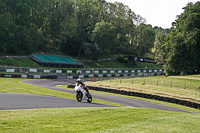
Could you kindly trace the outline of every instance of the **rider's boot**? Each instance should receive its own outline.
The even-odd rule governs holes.
[[[90,95],[90,94],[88,90],[87,89],[86,96],[89,97]]]

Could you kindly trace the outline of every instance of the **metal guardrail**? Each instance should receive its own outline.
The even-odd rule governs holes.
[[[101,78],[106,77],[110,78],[111,77],[128,77],[147,76],[164,75],[165,73],[166,72],[162,69],[161,69],[153,68],[155,69],[139,68],[141,69],[137,68],[90,68],[84,69],[86,68],[82,68],[75,70],[71,70],[53,69],[39,68],[21,67],[0,66],[0,75],[8,76],[15,75],[21,75],[21,77],[28,78],[33,78],[29,76],[32,75],[40,75],[41,77],[49,75],[49,76],[54,75],[65,75],[67,79],[86,78],[91,78],[96,77]],[[32,76],[35,78],[39,78],[36,76],[36,77]],[[28,77],[24,75],[29,75]],[[0,76],[0,77],[4,77],[2,76]]]
[[[164,73],[166,72],[162,69],[154,68],[149,69],[151,68],[86,68],[80,68],[75,70],[73,69],[70,70],[70,69],[65,70],[61,69],[56,69],[40,68],[28,67],[24,67],[6,66],[0,66],[0,72],[9,73],[24,73],[28,72],[35,73],[41,73],[50,74],[54,73],[59,74],[73,74],[71,73],[78,74],[121,74],[126,73],[124,74],[133,73],[157,73],[159,72]]]
[[[57,79],[61,77],[63,77],[60,79],[72,79],[83,78],[81,79],[88,78],[98,78],[103,79],[120,78],[126,78],[143,77],[154,76],[158,75],[159,76],[164,75],[164,73],[139,73],[129,74],[131,73],[127,74],[81,74],[83,75],[76,74],[68,75],[64,74],[60,75],[56,74],[37,74],[29,73],[25,74],[19,73],[20,74],[12,73],[0,73],[0,77],[15,78],[22,78],[39,79]]]

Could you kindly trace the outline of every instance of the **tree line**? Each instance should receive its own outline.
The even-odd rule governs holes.
[[[182,14],[177,16],[177,20],[173,22],[170,30],[161,28],[146,24],[146,19],[134,13],[128,6],[118,2],[110,3],[104,0],[0,0],[0,54],[6,54],[25,53],[29,54],[35,52],[39,52],[58,51],[63,54],[67,54],[78,58],[85,57],[88,59],[96,60],[102,56],[106,57],[112,54],[128,54],[140,57],[144,57],[147,53],[151,53],[152,51],[157,62],[164,65],[166,71],[173,74],[184,73],[193,73],[200,70],[200,48],[199,44],[200,26],[200,6],[199,2],[193,3],[188,3]]]
[[[156,59],[159,63],[164,64],[165,70],[170,74],[189,74],[200,73],[200,2],[195,2],[197,3],[189,3],[183,8],[184,12],[177,16],[177,17],[176,21],[172,23],[172,26],[169,34],[167,34],[161,29],[157,29],[154,46],[155,56]]]
[[[1,54],[9,54],[21,52],[31,53],[52,50],[56,50],[61,52],[64,54],[68,54],[74,56],[81,57],[83,56],[95,60],[102,56],[106,56],[110,54],[134,54],[140,56],[144,56],[153,46],[155,35],[155,33],[151,25],[145,25],[146,20],[139,15],[136,15],[128,6],[118,2],[112,3],[107,2],[104,0],[0,0],[0,43],[1,41],[0,50]]]

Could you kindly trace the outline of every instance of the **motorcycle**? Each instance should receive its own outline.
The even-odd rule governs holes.
[[[78,102],[81,102],[83,100],[87,100],[88,103],[91,103],[92,101],[92,96],[89,92],[88,95],[86,91],[83,87],[85,86],[79,85],[77,86],[75,86],[74,90],[76,93],[76,98]]]

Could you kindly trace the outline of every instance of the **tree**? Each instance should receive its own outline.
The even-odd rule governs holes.
[[[101,57],[102,56],[105,55],[107,57],[110,53],[115,47],[113,47],[115,43],[115,38],[116,36],[115,31],[115,27],[110,23],[106,22],[102,21],[104,22],[100,22],[96,24],[94,30],[93,30],[91,35],[90,38],[94,45],[96,45],[96,51],[98,47],[98,49]]]
[[[21,37],[19,31],[19,27],[12,22],[13,21],[8,18],[10,17],[5,16],[1,16],[0,19],[0,40],[1,44],[0,47],[0,51],[3,53],[8,53],[10,54],[18,52],[21,41],[20,38]],[[3,18],[5,19],[2,19]]]
[[[96,61],[100,55],[100,53],[99,46],[95,43],[84,43],[84,52],[86,53],[84,53],[87,58],[93,60],[91,61]]]
[[[200,11],[199,6],[200,8],[200,2],[196,2],[195,4],[191,3],[188,3],[186,7],[183,8],[184,12],[180,15],[179,15],[177,20],[173,23],[173,27],[170,32],[169,36],[167,36],[165,47],[167,54],[165,61],[166,62],[165,67],[165,68],[168,72],[169,73],[173,73],[180,74],[181,72],[186,73],[193,73],[197,70],[198,72],[200,69],[200,40],[199,35],[200,37]]]
[[[95,0],[89,1],[91,0],[79,0],[75,1],[75,7],[74,5],[75,10],[74,15],[75,18],[74,21],[71,22],[76,24],[72,24],[74,27],[76,31],[73,32],[76,38],[73,38],[77,40],[73,41],[78,43],[74,44],[75,46],[76,44],[76,51],[78,51],[78,58],[80,58],[80,56],[84,54],[84,49],[83,44],[88,43],[89,43],[89,37],[91,34],[94,28],[96,23],[100,21],[100,15],[99,13],[101,9],[103,2],[104,1]]]
[[[159,64],[164,64],[165,54],[163,48],[164,43],[166,35],[166,32],[160,28],[156,29],[156,32],[154,44],[154,51],[156,62]]]
[[[128,6],[120,2],[110,3],[103,0],[31,0],[0,0],[0,21],[5,21],[3,17],[6,17],[8,23],[4,23],[0,26],[2,30],[0,34],[6,38],[0,37],[3,43],[0,47],[0,49],[6,53],[17,51],[22,51],[26,53],[37,52],[56,51],[78,57],[79,58],[83,56],[91,57],[91,53],[95,53],[95,57],[92,57],[94,60],[103,55],[116,54],[135,54],[135,51],[141,48],[140,52],[147,49],[137,46],[145,46],[144,41],[139,39],[148,39],[149,33],[144,30],[138,30],[139,25],[146,20],[140,16],[135,14]],[[17,40],[11,43],[10,40]],[[8,30],[12,30],[10,35]],[[151,31],[147,27],[147,31]],[[147,41],[151,42],[151,38]]]
[[[137,44],[137,52],[138,56],[143,56],[147,53],[150,52],[150,51],[153,47],[154,46],[155,32],[154,32],[152,27],[151,25],[147,25],[142,23],[143,24],[140,24],[137,28],[136,42]]]
[[[134,38],[136,34],[136,28],[135,24],[134,24],[137,18],[136,19],[136,15],[127,5],[123,5],[125,4],[118,2],[114,2],[116,3],[107,3],[105,12],[104,17],[104,21],[107,22],[112,23],[116,30],[115,47],[115,48],[112,52],[113,54],[120,53],[128,53],[133,50]]]

